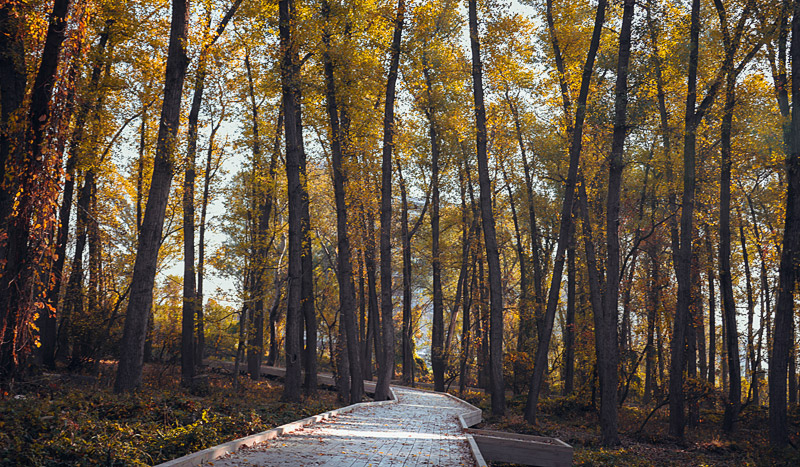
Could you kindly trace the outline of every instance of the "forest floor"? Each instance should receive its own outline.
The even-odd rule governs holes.
[[[653,410],[654,406],[636,406],[627,404],[619,411],[619,428],[622,444],[619,448],[604,448],[600,442],[600,430],[597,412],[591,405],[591,398],[579,396],[543,398],[539,406],[538,424],[534,426],[527,423],[523,416],[526,394],[512,397],[507,400],[507,416],[500,418],[491,416],[489,396],[473,392],[460,397],[484,410],[485,421],[475,428],[481,428],[559,438],[574,447],[574,465],[597,466],[782,466],[800,466],[800,451],[792,447],[780,452],[769,448],[768,437],[767,407],[747,406],[741,415],[736,432],[727,436],[721,432],[722,404],[718,402],[713,410],[710,405],[702,407],[699,426],[686,428],[686,442],[680,446],[668,436],[668,406],[661,407],[640,431],[643,422]],[[797,407],[788,414],[793,442],[797,443],[800,426],[800,411]]]
[[[245,377],[239,378],[239,388],[233,389],[231,376],[216,370],[210,372],[206,387],[191,394],[179,385],[180,367],[172,365],[146,365],[142,389],[132,394],[117,395],[112,392],[116,365],[103,364],[97,376],[63,372],[41,375],[16,384],[10,394],[0,394],[0,466],[136,466],[157,464],[209,447],[339,407],[334,391],[319,390],[317,396],[301,403],[280,402],[283,388],[280,383],[268,380],[254,382]]]
[[[146,365],[142,389],[133,394],[117,395],[112,390],[115,364],[102,364],[98,375],[55,372],[18,382],[10,393],[0,395],[0,466],[111,466],[152,465],[244,436],[266,430],[341,406],[332,391],[320,390],[317,397],[300,403],[281,403],[282,385],[274,380],[252,381],[242,376],[238,390],[233,388],[230,373],[210,370],[207,388],[191,394],[179,386],[179,367],[174,365]],[[767,409],[750,404],[743,410],[735,433],[727,436],[721,432],[722,404],[702,405],[699,426],[687,428],[686,444],[678,445],[667,435],[668,407],[660,407],[641,430],[642,424],[654,408],[628,403],[620,410],[619,422],[622,446],[610,449],[601,447],[597,412],[588,396],[542,398],[537,426],[527,424],[522,416],[526,395],[511,396],[507,401],[507,415],[502,418],[491,417],[488,396],[478,392],[452,393],[484,410],[485,423],[477,427],[558,438],[574,446],[574,465],[683,466],[800,465],[800,451],[794,448],[776,452],[768,447]],[[795,446],[800,440],[800,407],[789,412],[790,429]]]

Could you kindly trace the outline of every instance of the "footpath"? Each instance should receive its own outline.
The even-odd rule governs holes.
[[[398,402],[378,405],[364,404],[355,409],[312,424],[276,438],[243,449],[207,463],[216,466],[381,466],[475,466],[466,435],[459,424],[458,416],[472,409],[465,404],[443,394],[393,387]]]

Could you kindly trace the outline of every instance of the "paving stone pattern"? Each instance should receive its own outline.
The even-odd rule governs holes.
[[[465,435],[461,431],[457,415],[468,410],[466,406],[444,395],[394,387],[399,402],[375,407],[365,406],[309,426],[291,433],[239,451],[208,463],[215,466],[338,466],[346,467],[377,466],[475,466]]]

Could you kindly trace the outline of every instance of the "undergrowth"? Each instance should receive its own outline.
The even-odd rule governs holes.
[[[537,424],[528,424],[523,415],[527,394],[507,398],[506,413],[503,417],[491,416],[489,396],[475,390],[462,394],[453,390],[453,394],[482,409],[485,420],[478,428],[558,438],[574,447],[573,466],[800,466],[800,451],[794,448],[775,450],[770,448],[767,437],[768,417],[766,408],[749,406],[741,413],[736,432],[727,436],[721,432],[722,404],[707,402],[701,406],[700,424],[686,428],[686,443],[678,444],[668,436],[668,408],[664,407],[657,411],[640,432],[642,423],[652,410],[652,406],[627,404],[619,409],[619,429],[622,445],[610,448],[602,446],[598,414],[589,397],[578,395],[563,397],[542,397],[538,406]],[[800,409],[790,410],[789,419],[792,439],[796,442],[800,437]]]
[[[113,374],[109,368],[97,379],[64,375],[52,375],[21,385],[12,393],[0,398],[0,466],[132,466],[153,465],[244,436],[264,431],[289,422],[333,409],[337,406],[334,394],[323,391],[315,398],[299,403],[280,402],[282,386],[268,381],[255,382],[240,377],[240,388],[233,390],[229,375],[210,374],[208,387],[199,394],[190,394],[178,386],[174,368],[150,367],[143,388],[132,394],[114,394],[110,387]]]

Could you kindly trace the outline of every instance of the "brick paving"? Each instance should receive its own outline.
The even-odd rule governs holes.
[[[226,466],[338,466],[347,467],[376,466],[475,466],[465,436],[461,431],[457,416],[469,410],[466,406],[441,394],[394,387],[399,402],[375,407],[365,406],[266,442],[244,449],[208,463],[217,467]]]

